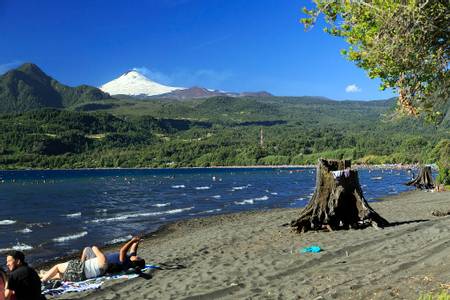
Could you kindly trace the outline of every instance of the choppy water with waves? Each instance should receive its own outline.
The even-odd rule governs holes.
[[[248,168],[199,169],[157,169],[67,170],[39,171],[0,171],[0,253],[12,249],[23,250],[31,262],[35,263],[76,252],[89,244],[105,245],[127,240],[133,235],[141,233],[148,233],[169,222],[182,219],[253,210],[260,210],[274,208],[292,208],[305,206],[312,195],[315,184],[315,169],[303,168],[288,169]],[[412,178],[407,170],[364,170],[359,170],[360,181],[366,200],[374,201],[378,198],[412,189],[402,184]]]

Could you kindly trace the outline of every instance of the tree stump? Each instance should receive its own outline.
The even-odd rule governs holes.
[[[409,186],[414,186],[418,189],[433,189],[434,185],[432,175],[432,171],[430,166],[426,166],[422,168],[421,168],[420,172],[416,178],[406,183],[405,184]]]
[[[368,204],[364,197],[359,183],[358,172],[350,169],[351,165],[351,160],[331,160],[319,159],[316,176],[316,189],[311,199],[308,204],[303,210],[299,218],[291,222],[291,226],[295,228],[297,232],[305,232],[311,230],[320,230],[326,228],[330,230],[357,228],[363,228],[370,225],[382,228],[389,225],[389,222],[376,213]]]

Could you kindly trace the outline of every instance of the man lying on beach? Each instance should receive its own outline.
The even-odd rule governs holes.
[[[122,246],[119,252],[115,252],[106,254],[108,265],[108,272],[111,273],[123,271],[132,268],[139,271],[145,267],[145,260],[139,257],[137,254],[139,243],[143,240],[139,237],[136,236]],[[128,255],[128,250],[130,252]]]
[[[44,282],[56,279],[75,282],[93,278],[103,275],[106,271],[108,265],[107,260],[103,252],[96,246],[92,246],[84,249],[80,259],[73,259],[67,262],[58,264],[53,267],[42,275],[42,281]]]
[[[41,295],[41,282],[38,275],[34,269],[28,266],[28,265],[25,261],[25,255],[20,251],[12,251],[7,253],[6,264],[9,271],[7,282],[6,281],[4,292],[4,298],[7,300],[13,299],[22,300],[34,300],[45,299],[45,297]]]

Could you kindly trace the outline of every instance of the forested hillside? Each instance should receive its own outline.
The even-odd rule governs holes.
[[[5,114],[0,117],[0,168],[70,168],[93,167],[157,167],[251,165],[305,164],[315,163],[318,157],[339,158],[348,158],[365,163],[396,163],[435,162],[450,144],[449,121],[444,122],[438,126],[427,124],[417,119],[408,118],[404,119],[391,118],[395,100],[361,102],[332,100],[314,97],[280,97],[248,98],[214,97],[203,100],[182,101],[156,100],[106,100],[73,105],[64,110],[52,109],[41,109],[18,114]],[[261,128],[263,135],[263,146],[260,139]]]
[[[78,103],[101,100],[111,98],[109,95],[96,88],[85,85],[74,87],[70,87],[62,84],[47,75],[34,64],[27,63],[0,76],[0,113],[12,113],[23,112],[35,109],[47,107],[62,108],[71,106]]]

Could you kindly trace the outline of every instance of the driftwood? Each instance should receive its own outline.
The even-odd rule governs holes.
[[[433,189],[434,187],[431,168],[430,166],[424,166],[420,171],[420,172],[417,177],[410,181],[406,183],[405,184],[409,186],[414,186],[418,189]]]
[[[358,172],[350,169],[351,165],[351,161],[347,160],[330,160],[320,159],[317,167],[316,182],[316,189],[311,199],[308,204],[302,211],[298,219],[292,221],[290,224],[297,232],[305,232],[311,230],[317,230],[326,229],[331,230],[355,228],[362,228],[371,225],[375,227],[385,227],[389,225],[389,222],[376,213],[368,204],[364,197],[359,183]]]

